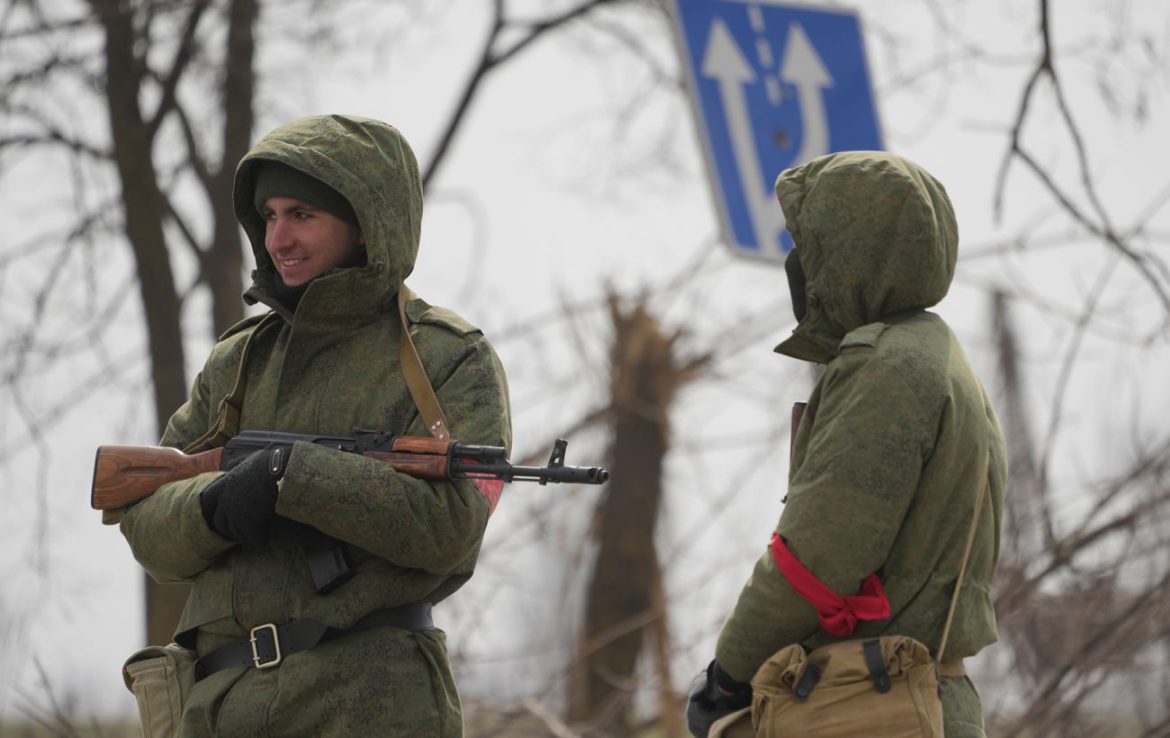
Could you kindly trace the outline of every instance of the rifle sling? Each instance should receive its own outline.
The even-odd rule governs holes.
[[[429,433],[436,439],[445,440],[450,438],[449,427],[436,395],[426,373],[410,335],[406,304],[410,300],[418,297],[403,283],[398,290],[397,301],[401,327],[401,338],[399,344],[399,354],[401,370],[408,389]]]
[[[224,446],[228,440],[238,434],[240,416],[246,384],[248,358],[254,339],[267,324],[273,321],[277,314],[273,312],[262,318],[245,340],[237,368],[236,378],[231,393],[221,401],[218,409],[216,422],[205,434],[186,446],[182,451],[187,454],[193,454]]]

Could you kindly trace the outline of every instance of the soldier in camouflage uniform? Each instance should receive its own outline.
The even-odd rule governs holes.
[[[169,484],[127,511],[121,526],[135,556],[156,580],[193,582],[175,639],[204,657],[219,648],[269,636],[267,627],[313,619],[330,627],[329,637],[265,670],[243,665],[213,670],[196,683],[183,711],[183,736],[461,736],[461,709],[442,631],[429,626],[429,606],[453,594],[473,573],[487,519],[499,493],[499,483],[427,482],[399,473],[383,462],[298,441],[278,483],[259,455],[226,473],[214,472]],[[395,298],[417,257],[422,211],[421,181],[413,153],[397,129],[376,121],[339,115],[300,119],[272,131],[240,162],[235,179],[235,208],[258,261],[245,302],[265,304],[271,312],[245,321],[222,336],[194,383],[190,398],[170,419],[162,443],[186,448],[215,425],[220,405],[231,392],[248,342],[238,428],[349,436],[358,428],[428,436],[399,366],[400,320]],[[455,439],[508,447],[511,433],[506,380],[496,355],[479,330],[452,312],[415,299],[406,303],[409,330]],[[327,595],[316,591],[305,557],[324,538],[345,542],[354,576]],[[386,626],[382,614],[406,615],[415,625]]]
[[[926,310],[945,296],[956,266],[958,234],[952,206],[941,183],[906,159],[879,152],[849,152],[824,156],[781,174],[775,187],[795,245],[788,266],[798,326],[776,352],[824,365],[795,438],[786,503],[776,530],[799,561],[838,596],[854,595],[867,577],[878,572],[891,605],[888,619],[858,623],[850,639],[895,634],[913,637],[937,650],[981,486],[988,480],[987,492],[946,649],[946,658],[972,656],[998,638],[990,588],[998,558],[1000,523],[1006,471],[1004,443],[994,410],[955,336],[939,316]],[[775,651],[796,642],[811,650],[837,640],[819,627],[818,612],[792,589],[768,551],[759,559],[717,641],[716,658],[696,681],[687,713],[693,733],[705,736],[712,720],[749,703],[752,675]],[[975,738],[984,736],[980,699],[968,677],[941,678],[945,736]]]

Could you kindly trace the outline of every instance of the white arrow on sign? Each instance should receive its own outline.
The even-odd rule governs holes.
[[[796,87],[801,109],[802,131],[802,146],[791,166],[797,166],[828,152],[829,143],[827,118],[822,95],[823,88],[832,86],[834,81],[799,23],[793,23],[790,29],[780,73],[782,80]]]
[[[778,205],[771,196],[770,188],[765,192],[762,188],[764,181],[754,146],[755,139],[742,86],[756,81],[757,76],[723,21],[717,18],[712,24],[702,66],[702,75],[717,80],[729,129],[735,158],[749,211],[760,251],[779,251],[779,234],[784,225],[783,215]]]

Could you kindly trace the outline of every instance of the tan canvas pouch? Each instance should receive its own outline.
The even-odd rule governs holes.
[[[135,697],[138,705],[144,738],[171,738],[178,736],[183,707],[195,683],[195,653],[173,643],[166,646],[152,646],[137,651],[128,658],[123,667],[123,677],[127,687]]]
[[[885,636],[875,639],[856,639],[827,645],[807,654],[798,643],[778,651],[758,670],[752,681],[753,693],[752,720],[757,738],[832,738],[863,735],[887,738],[942,738],[942,712],[937,667],[925,645],[907,636]],[[869,663],[879,659],[889,680],[880,683]],[[874,655],[867,660],[864,644],[873,642]]]

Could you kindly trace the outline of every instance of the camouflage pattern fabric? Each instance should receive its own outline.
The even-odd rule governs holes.
[[[220,339],[194,383],[189,400],[170,419],[162,443],[180,448],[201,436],[214,423],[219,402],[231,392],[245,339],[255,331],[239,428],[346,435],[358,428],[428,436],[402,378],[397,352],[401,330],[394,296],[415,263],[422,211],[421,183],[413,153],[396,129],[374,120],[328,116],[297,120],[270,133],[239,163],[235,186],[236,213],[250,239],[258,267],[244,299],[269,305],[281,318],[267,321],[248,320]],[[309,616],[343,629],[373,610],[448,597],[472,576],[489,512],[487,501],[472,481],[430,483],[398,473],[382,462],[299,442],[293,449],[279,493],[276,512],[351,544],[354,578],[326,596],[315,593],[303,547],[286,536],[262,548],[244,548],[219,537],[205,525],[198,495],[220,472],[170,484],[128,511],[121,526],[136,558],[157,581],[192,581],[194,586],[178,627],[177,640],[203,654],[228,642],[245,640],[251,627]],[[327,642],[292,656],[272,670],[227,669],[198,682],[184,712],[184,736],[320,736],[325,735],[462,736],[461,710],[442,631],[419,633],[380,628]],[[278,160],[312,175],[339,191],[353,204],[366,240],[368,259],[364,267],[332,270],[311,282],[293,313],[275,299],[277,275],[264,247],[264,224],[251,202],[255,171],[258,160]],[[457,440],[510,447],[510,415],[505,373],[481,332],[452,312],[415,299],[406,305],[412,337]]]
[[[808,311],[791,336],[775,349],[780,353],[825,365],[796,436],[786,501],[777,528],[799,560],[839,595],[855,594],[866,577],[879,571],[891,603],[891,618],[878,622],[861,622],[851,637],[869,637],[884,633],[912,636],[937,651],[981,484],[988,479],[989,486],[945,654],[947,659],[973,655],[998,638],[990,588],[998,558],[1002,503],[1006,480],[1006,452],[994,410],[955,336],[940,317],[926,310],[945,296],[957,262],[958,227],[945,189],[929,173],[903,158],[879,152],[848,152],[822,157],[781,174],[775,187],[807,277]],[[765,549],[721,632],[715,658],[733,678],[746,682],[773,652],[796,641],[812,650],[835,639],[818,628],[817,611],[790,588]],[[982,735],[978,697],[968,680],[947,680],[943,692],[947,736]]]

